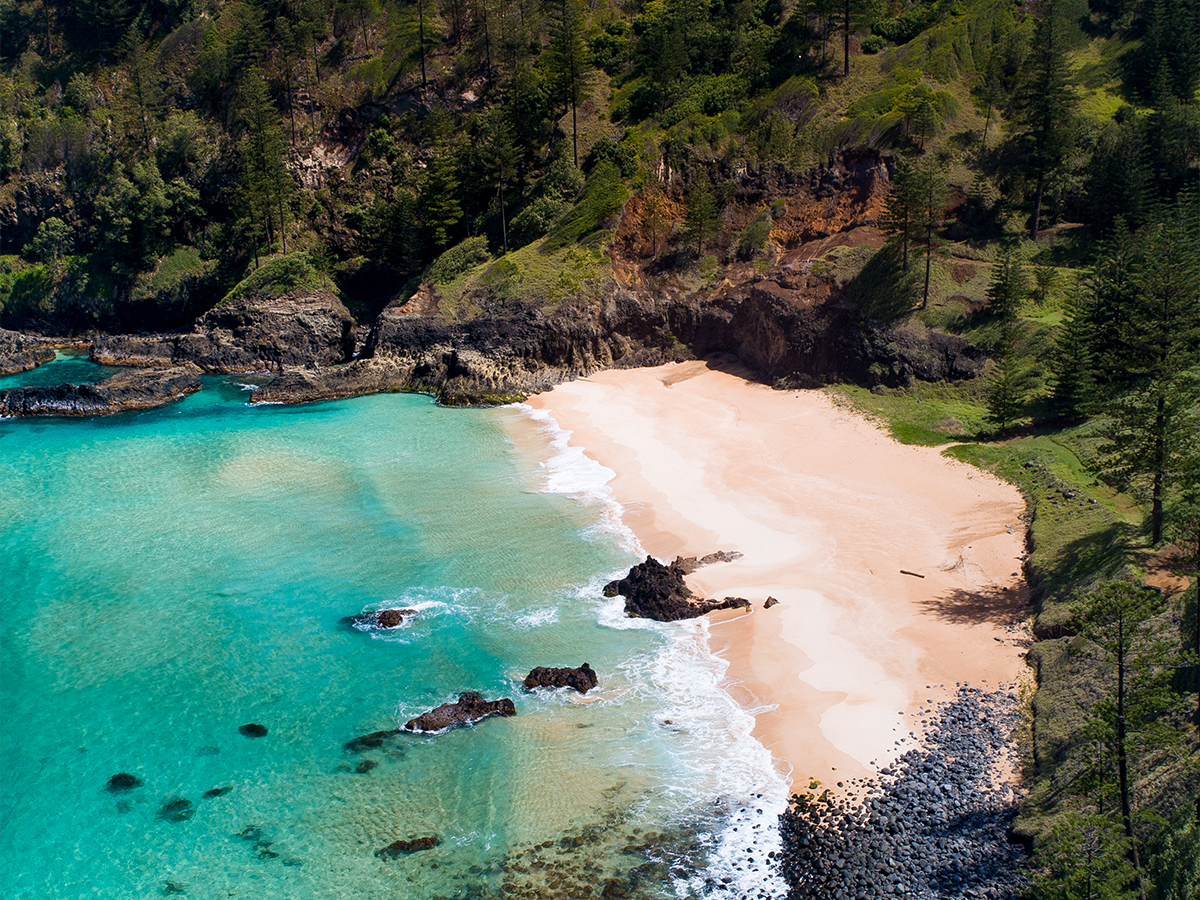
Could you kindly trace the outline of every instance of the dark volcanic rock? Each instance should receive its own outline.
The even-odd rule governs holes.
[[[80,385],[34,386],[0,390],[0,416],[97,416],[159,407],[199,390],[202,384],[194,368],[177,367],[163,370],[120,372],[94,385]]]
[[[55,359],[55,350],[50,344],[50,339],[37,335],[28,335],[0,328],[0,377],[30,370]]]
[[[581,693],[585,694],[592,688],[596,687],[598,683],[598,678],[594,670],[586,662],[577,668],[559,668],[535,667],[524,680],[525,689],[532,689],[538,687],[571,687]]]
[[[350,623],[355,626],[385,629],[391,629],[397,627],[403,623],[405,619],[417,615],[417,610],[409,608],[390,608],[381,610],[367,612],[350,618]]]
[[[128,791],[142,786],[143,782],[140,778],[132,774],[121,772],[113,775],[106,784],[105,790],[116,793]]]
[[[938,900],[1017,897],[1025,895],[1027,850],[1009,837],[1016,806],[1012,792],[997,788],[993,778],[1020,715],[1015,694],[983,692],[963,686],[954,698],[934,712],[922,744],[880,771],[882,778],[858,800],[794,795],[789,810],[779,818],[783,849],[777,863],[789,885],[788,900],[823,900],[840,897],[879,900],[900,895]]]
[[[479,693],[467,692],[460,695],[459,700],[452,704],[444,704],[409,721],[404,726],[405,730],[415,732],[434,732],[457,726],[471,724],[490,715],[510,716],[515,714],[515,708],[511,699],[505,698],[487,702]]]
[[[194,815],[194,808],[192,802],[184,798],[175,797],[166,799],[158,812],[158,817],[167,821],[176,823],[188,820]]]
[[[394,858],[402,855],[430,849],[439,845],[442,841],[436,836],[428,836],[407,840],[396,840],[391,844],[375,852],[375,856],[382,859]]]
[[[354,351],[354,318],[332,291],[295,291],[276,298],[253,296],[223,302],[197,319],[190,332],[152,336],[106,336],[95,341],[90,354],[95,361],[112,365],[159,366],[192,362],[205,371],[222,373],[261,370],[282,371],[285,367],[328,366],[349,361]]]
[[[625,578],[609,583],[604,590],[605,596],[624,596],[627,615],[665,621],[672,621],[695,617],[718,609],[749,608],[749,601],[741,598],[726,598],[722,601],[697,598],[685,584],[683,568],[675,563],[665,567],[649,555],[645,561],[633,567]]]
[[[203,794],[203,798],[210,799],[222,796],[228,793],[232,790],[232,786],[223,786],[208,790]]]
[[[778,599],[772,596],[768,596],[768,597],[764,603],[763,609],[768,609],[779,603]]]
[[[238,727],[238,732],[242,735],[249,738],[260,738],[267,735],[268,730],[265,726],[255,723],[248,723]]]
[[[702,567],[719,562],[730,562],[742,558],[743,554],[737,551],[718,551],[700,558],[690,557],[677,557],[672,565],[682,571],[684,575],[691,574]]]

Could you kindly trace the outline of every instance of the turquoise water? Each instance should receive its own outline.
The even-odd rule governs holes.
[[[25,372],[7,376],[0,376],[0,390],[21,386],[44,385],[56,385],[64,383],[88,384],[100,381],[119,371],[117,367],[103,366],[90,362],[86,356],[57,352],[55,361]]]
[[[562,437],[520,409],[443,410],[422,396],[386,395],[302,407],[250,406],[233,380],[206,379],[206,389],[176,405],[148,413],[91,421],[0,421],[0,896],[8,898],[152,897],[176,892],[199,898],[586,896],[612,877],[631,896],[709,896],[762,883],[770,835],[746,851],[749,829],[766,836],[783,791],[762,750],[748,735],[750,720],[719,687],[723,665],[708,654],[705,625],[670,626],[626,620],[599,588],[635,560],[636,545],[615,526],[598,468],[562,452]],[[391,728],[467,689],[515,699],[517,715],[434,736],[401,735],[357,754],[342,746],[357,735]],[[601,686],[588,695],[523,691],[519,682],[534,665],[576,665],[586,660],[600,673]],[[411,625],[385,635],[347,628],[344,617],[389,605],[420,609]],[[428,835],[442,842],[432,850],[386,860],[373,853],[393,841]],[[104,787],[118,771],[137,775],[143,786],[115,794]],[[237,727],[250,721],[268,727],[264,738],[244,738]]]

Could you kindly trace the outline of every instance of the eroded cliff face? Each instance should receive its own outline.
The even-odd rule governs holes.
[[[257,296],[223,303],[202,315],[186,333],[98,337],[90,351],[97,362],[147,368],[193,365],[206,372],[271,371],[277,378],[254,392],[254,401],[300,402],[387,391],[421,391],[434,394],[446,405],[508,402],[608,367],[630,367],[730,353],[767,382],[780,387],[807,387],[833,381],[899,386],[914,379],[941,380],[969,377],[979,372],[985,356],[963,339],[911,325],[892,329],[872,324],[841,303],[842,282],[812,264],[813,259],[835,247],[879,247],[884,239],[876,224],[890,180],[890,162],[873,151],[857,149],[804,176],[780,171],[727,173],[737,190],[726,211],[725,233],[732,233],[770,207],[772,249],[769,266],[732,259],[712,282],[700,288],[656,258],[635,201],[624,210],[608,249],[613,274],[603,289],[546,308],[474,297],[488,313],[467,321],[456,321],[439,311],[436,291],[426,287],[408,302],[385,309],[373,323],[357,323],[336,295],[327,291],[296,292],[277,298]]]

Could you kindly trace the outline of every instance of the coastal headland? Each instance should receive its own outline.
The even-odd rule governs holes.
[[[1012,685],[1024,669],[1021,623],[1029,612],[1021,572],[1024,503],[1016,487],[941,455],[936,448],[904,446],[823,391],[778,391],[747,380],[737,366],[693,361],[650,368],[605,371],[532,397],[529,405],[549,412],[578,448],[617,474],[609,485],[625,519],[648,553],[665,560],[723,550],[743,553],[734,561],[704,567],[688,577],[689,586],[704,597],[746,597],[752,610],[717,612],[711,622],[713,648],[727,661],[729,690],[757,715],[755,733],[791,775],[793,791],[808,789],[814,780],[829,788],[878,771],[914,744],[922,729],[917,710],[952,698],[959,685]]]

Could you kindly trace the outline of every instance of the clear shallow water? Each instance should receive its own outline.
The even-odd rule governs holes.
[[[636,559],[602,500],[604,473],[549,446],[547,426],[516,409],[443,411],[425,397],[389,395],[301,407],[249,407],[239,386],[212,378],[202,392],[161,411],[89,421],[3,421],[0,425],[0,894],[7,898],[151,897],[177,888],[190,897],[312,897],[559,896],[615,878],[634,896],[713,896],[763,883],[767,835],[784,791],[761,747],[749,737],[750,719],[719,687],[724,664],[709,655],[703,622],[676,627],[627,620],[599,588]],[[342,748],[353,737],[397,725],[467,689],[515,699],[518,715],[435,736],[401,736],[358,754]],[[519,680],[534,665],[575,665],[586,660],[601,674],[601,687],[587,696],[522,691]],[[368,608],[400,605],[422,610],[411,626],[383,636],[348,629],[340,620]],[[382,861],[373,852],[397,839],[439,836],[434,850]],[[145,785],[123,794],[103,790],[114,772],[135,773]],[[191,802],[183,822],[159,814],[176,797]],[[246,739],[236,729],[249,721],[267,726],[266,738]]]
[[[104,366],[93,363],[85,356],[65,354],[58,352],[55,360],[30,370],[6,376],[0,376],[0,390],[25,386],[51,386],[65,383],[86,384],[96,383],[120,371],[118,367]]]

